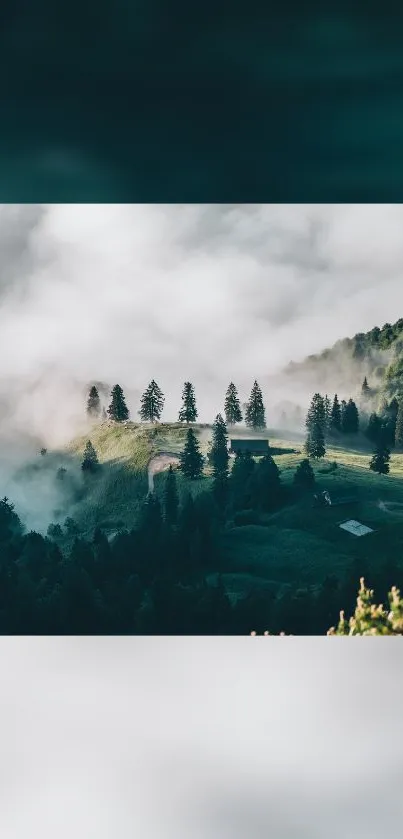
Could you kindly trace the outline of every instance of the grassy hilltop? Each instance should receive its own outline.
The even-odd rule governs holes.
[[[312,506],[312,491],[275,512],[251,516],[254,520],[241,526],[227,522],[221,541],[223,561],[220,569],[225,587],[233,599],[257,589],[318,586],[328,574],[344,575],[356,559],[361,570],[378,568],[389,555],[398,555],[403,538],[403,511],[392,504],[403,503],[403,454],[392,454],[390,476],[377,476],[368,467],[372,447],[359,435],[355,440],[329,445],[325,459],[313,465],[318,491],[328,490],[333,497],[354,492],[358,497],[358,502],[347,506],[317,509]],[[188,430],[183,425],[163,423],[153,426],[130,423],[123,425],[106,423],[94,427],[90,434],[73,441],[65,450],[79,463],[89,435],[103,468],[71,512],[83,536],[90,538],[96,526],[101,526],[109,534],[135,525],[148,490],[147,467],[150,460],[160,452],[180,453]],[[291,487],[295,470],[302,458],[303,436],[269,429],[258,436],[267,436],[284,485]],[[188,490],[194,495],[211,485],[208,466],[202,479],[190,482],[178,470],[177,479],[180,499]],[[359,539],[340,529],[337,523],[350,518],[357,519],[374,529],[373,533]],[[194,425],[203,453],[207,453],[211,430],[208,426]],[[160,473],[155,476],[154,488],[157,495],[162,496],[166,474]],[[233,436],[246,436],[249,432],[238,426]],[[335,471],[328,471],[331,463],[338,463]]]

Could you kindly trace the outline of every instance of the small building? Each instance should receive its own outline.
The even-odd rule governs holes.
[[[374,532],[373,529],[355,520],[349,520],[339,524],[340,528],[349,532],[353,535],[358,536],[362,536]]]
[[[250,438],[248,439],[231,439],[229,443],[229,452],[233,454],[250,452],[251,455],[256,456],[263,456],[269,454],[269,443],[268,439],[260,439]]]

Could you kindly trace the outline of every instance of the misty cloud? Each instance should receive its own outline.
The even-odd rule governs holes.
[[[265,205],[53,205],[1,207],[0,238],[4,244],[0,273],[4,279],[0,315],[0,365],[2,401],[9,402],[14,426],[52,441],[70,438],[73,426],[83,417],[83,395],[87,381],[120,382],[127,392],[132,415],[136,418],[138,397],[151,378],[157,379],[166,395],[165,419],[176,419],[183,381],[190,378],[195,384],[201,421],[209,421],[222,406],[223,395],[230,378],[238,384],[242,400],[248,397],[255,376],[262,383],[269,415],[277,396],[269,379],[291,360],[299,360],[345,336],[397,318],[403,305],[401,277],[403,212],[399,206]]]

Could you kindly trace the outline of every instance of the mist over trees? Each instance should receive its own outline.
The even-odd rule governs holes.
[[[97,389],[95,385],[93,385],[90,390],[87,402],[87,415],[92,419],[98,419],[101,415],[101,406],[99,394]]]
[[[224,408],[225,420],[228,425],[232,425],[242,422],[243,416],[237,390],[233,382],[231,382],[228,387],[225,397]]]

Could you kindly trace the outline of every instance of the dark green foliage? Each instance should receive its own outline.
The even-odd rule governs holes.
[[[325,394],[324,403],[324,411],[325,417],[324,432],[325,436],[330,429],[332,406],[329,398],[327,394]]]
[[[164,491],[164,509],[165,519],[169,525],[177,525],[179,502],[176,481],[176,476],[171,463],[169,467],[165,480]]]
[[[258,463],[249,481],[253,508],[264,512],[268,512],[280,505],[281,480],[279,470],[271,455],[267,453]]]
[[[79,531],[78,526],[74,519],[70,516],[65,519],[64,526],[67,534],[71,536],[72,535],[76,535]]]
[[[229,480],[229,485],[233,510],[246,510],[251,506],[252,502],[250,483],[250,479],[255,470],[255,462],[249,452],[241,452],[236,455],[231,472]]]
[[[256,430],[266,428],[265,412],[261,390],[256,380],[255,381],[251,393],[250,398],[245,411],[245,422],[247,426]]]
[[[141,398],[141,407],[139,413],[140,417],[144,421],[154,422],[160,419],[165,399],[161,390],[155,380],[152,380]]]
[[[369,468],[373,471],[379,474],[388,474],[390,469],[390,451],[386,445],[381,443],[378,446],[371,459]]]
[[[313,397],[306,418],[306,423],[307,435],[304,448],[307,456],[317,459],[325,456],[326,451],[325,446],[326,420],[325,405],[323,397],[317,392]]]
[[[187,434],[185,445],[183,450],[180,455],[180,466],[181,470],[186,477],[192,479],[198,478],[202,475],[203,469],[203,457],[201,453],[198,441],[192,428],[189,428]]]
[[[350,398],[346,404],[345,402],[344,409],[342,412],[342,432],[348,434],[354,433],[352,434],[358,433],[359,427],[359,416],[357,407],[354,401]]]
[[[380,436],[382,424],[382,421],[375,411],[370,415],[369,419],[365,434],[370,441],[374,443],[378,443]]]
[[[395,445],[401,449],[403,446],[403,397],[399,403],[396,421],[395,434]]]
[[[219,505],[223,507],[227,498],[229,463],[229,458],[227,434],[226,426],[222,415],[218,413],[212,428],[212,442],[210,456],[213,469],[213,479],[214,477],[213,488],[214,494]]]
[[[63,532],[60,524],[56,523],[56,524],[51,523],[48,528],[47,530],[47,534],[49,538],[56,540],[64,538],[63,537]]]
[[[92,386],[89,392],[87,403],[87,415],[92,419],[99,419],[101,412],[101,407],[99,394],[97,388],[94,386]]]
[[[330,418],[330,431],[338,433],[341,432],[341,407],[338,398],[337,393],[334,397]]]
[[[107,412],[110,418],[111,419],[117,422],[123,422],[129,420],[129,413],[121,386],[117,384],[113,387],[111,397],[111,402]]]
[[[188,423],[196,421],[198,414],[196,407],[196,403],[194,389],[193,385],[189,382],[185,382],[183,387],[182,398],[183,402],[182,407],[179,413],[179,421]]]
[[[304,459],[298,466],[294,475],[294,479],[293,480],[295,485],[302,488],[307,489],[313,488],[315,484],[315,476],[312,468],[310,464],[309,459]]]
[[[361,391],[362,395],[365,399],[369,397],[371,392],[370,388],[368,384],[367,378],[365,375],[362,385]]]
[[[97,454],[91,442],[92,441],[87,441],[84,451],[81,467],[84,472],[88,472],[93,473],[98,470],[99,464]]]
[[[235,385],[231,382],[228,387],[225,398],[224,409],[226,423],[229,425],[234,425],[242,421],[243,418],[240,403]]]

